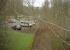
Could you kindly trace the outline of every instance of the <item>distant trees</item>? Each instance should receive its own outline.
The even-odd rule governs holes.
[[[0,15],[2,15],[6,5],[7,1],[5,0],[0,0]]]
[[[5,23],[5,19],[4,15],[5,17],[4,11],[6,4],[8,0],[0,0],[0,50],[8,50],[7,45],[6,47],[7,43],[7,37],[5,24],[4,21]]]
[[[23,13],[23,1],[22,0],[18,1],[20,0],[8,0],[6,4],[4,14],[9,15],[15,15]]]

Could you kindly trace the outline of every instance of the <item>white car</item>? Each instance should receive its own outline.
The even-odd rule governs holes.
[[[9,21],[9,26],[14,29],[17,30],[21,30],[21,26],[19,21],[15,19],[12,19],[10,23]]]
[[[31,21],[20,21],[21,25],[21,26],[26,27],[31,27],[36,23],[32,23]]]
[[[23,21],[24,22],[20,22],[22,27],[26,27],[30,25],[28,23]]]

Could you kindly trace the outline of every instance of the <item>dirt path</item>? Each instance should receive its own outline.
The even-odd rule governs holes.
[[[33,48],[32,50],[52,50],[51,39],[49,35],[50,31],[50,30],[46,24],[44,23],[40,23],[40,26],[37,31],[35,37]]]

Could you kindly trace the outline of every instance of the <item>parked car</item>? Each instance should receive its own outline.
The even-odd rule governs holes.
[[[19,24],[23,27],[25,27],[29,26],[29,24],[25,22],[19,22],[22,24]]]
[[[22,20],[20,21],[15,19],[11,19],[9,22],[9,26],[15,30],[21,30],[23,26],[24,27],[32,27],[35,23],[32,21],[26,21]]]
[[[9,26],[15,30],[21,30],[22,27],[21,26],[19,21],[15,19],[11,19],[10,23],[9,21]]]
[[[17,24],[18,25],[14,25],[11,27],[15,30],[21,30],[22,26],[21,28],[21,25]]]
[[[31,27],[36,23],[32,23],[29,21],[20,21],[21,24],[19,24],[23,27]]]

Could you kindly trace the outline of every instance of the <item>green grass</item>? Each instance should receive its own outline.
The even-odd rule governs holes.
[[[8,45],[9,50],[31,50],[32,46],[31,48],[32,44],[34,35],[31,33],[25,33],[14,31],[7,31],[8,35],[9,42]]]

